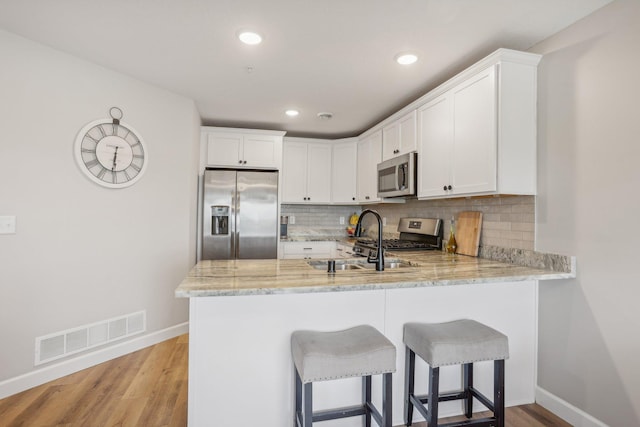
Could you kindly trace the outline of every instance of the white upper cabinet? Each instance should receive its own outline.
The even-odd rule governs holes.
[[[332,203],[341,204],[355,204],[357,199],[357,138],[350,138],[337,141],[333,144],[332,163],[331,196]]]
[[[450,168],[451,146],[453,139],[453,126],[451,125],[452,109],[451,97],[447,94],[435,99],[421,107],[418,111],[420,142],[420,154],[418,158],[418,195],[422,197],[439,196],[446,193],[446,187],[450,181]]]
[[[417,147],[417,112],[414,110],[404,116],[383,127],[382,132],[382,159],[386,160],[412,151],[416,151]]]
[[[536,69],[540,56],[516,51],[500,50],[433,91],[426,103],[418,108],[418,198],[427,198],[495,194],[536,194]]]
[[[283,151],[282,186],[282,203],[296,203],[319,204],[330,203],[331,193],[331,177],[332,147],[330,143],[320,142],[304,142],[300,139],[291,138],[285,141]]]
[[[282,143],[284,132],[226,128],[202,127],[202,138],[206,146],[206,166],[219,167],[280,169],[282,156]]]
[[[377,194],[377,164],[381,162],[382,158],[382,131],[379,130],[358,141],[357,157],[357,198],[359,203],[367,203],[378,202],[381,200]]]

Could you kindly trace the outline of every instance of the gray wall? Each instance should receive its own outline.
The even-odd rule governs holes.
[[[577,255],[578,276],[575,280],[540,283],[539,362],[538,385],[611,426],[640,426],[640,371],[637,364],[640,353],[638,302],[640,298],[637,239],[640,235],[638,183],[640,179],[640,2],[636,0],[618,0],[531,49],[544,55],[539,68],[539,157],[536,238],[537,250]]]
[[[0,215],[17,215],[17,234],[0,236],[0,381],[34,370],[34,337],[146,309],[147,329],[151,333],[188,321],[188,301],[174,299],[173,291],[195,261],[195,220],[199,118],[193,101],[10,34],[0,30],[0,50],[2,57],[0,78]],[[78,131],[88,122],[107,117],[111,106],[118,106],[124,113],[124,119],[144,137],[149,155],[149,166],[143,178],[131,188],[115,190],[101,188],[84,176],[74,161],[73,144]]]

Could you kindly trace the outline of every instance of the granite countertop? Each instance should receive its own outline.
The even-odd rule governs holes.
[[[570,257],[560,257],[563,261],[560,268],[544,264],[544,268],[530,267],[526,263],[516,264],[490,259],[446,254],[439,251],[410,251],[398,253],[386,253],[385,260],[401,259],[411,265],[405,267],[377,272],[374,268],[338,271],[329,275],[324,267],[318,270],[309,265],[309,260],[279,259],[265,260],[229,260],[201,261],[193,268],[175,291],[175,297],[187,297],[255,295],[348,291],[458,285],[513,281],[562,279],[575,277],[575,259]],[[353,259],[337,259],[336,263],[357,261]]]

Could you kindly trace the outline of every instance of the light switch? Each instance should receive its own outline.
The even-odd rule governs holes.
[[[345,223],[345,217],[341,216],[340,218],[339,216],[339,223],[340,225],[344,225]]]
[[[16,232],[16,217],[14,216],[0,216],[0,234],[15,234]]]
[[[386,226],[387,225],[387,221],[386,217],[384,217],[382,218],[383,226]]]
[[[290,225],[294,225],[295,223],[295,216],[291,215],[289,217],[289,223]]]

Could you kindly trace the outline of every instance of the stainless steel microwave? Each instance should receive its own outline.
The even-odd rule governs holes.
[[[417,179],[417,152],[411,152],[406,154],[387,160],[377,165],[378,191],[378,197],[388,198],[389,197],[398,197],[415,196],[417,187],[416,183]]]

